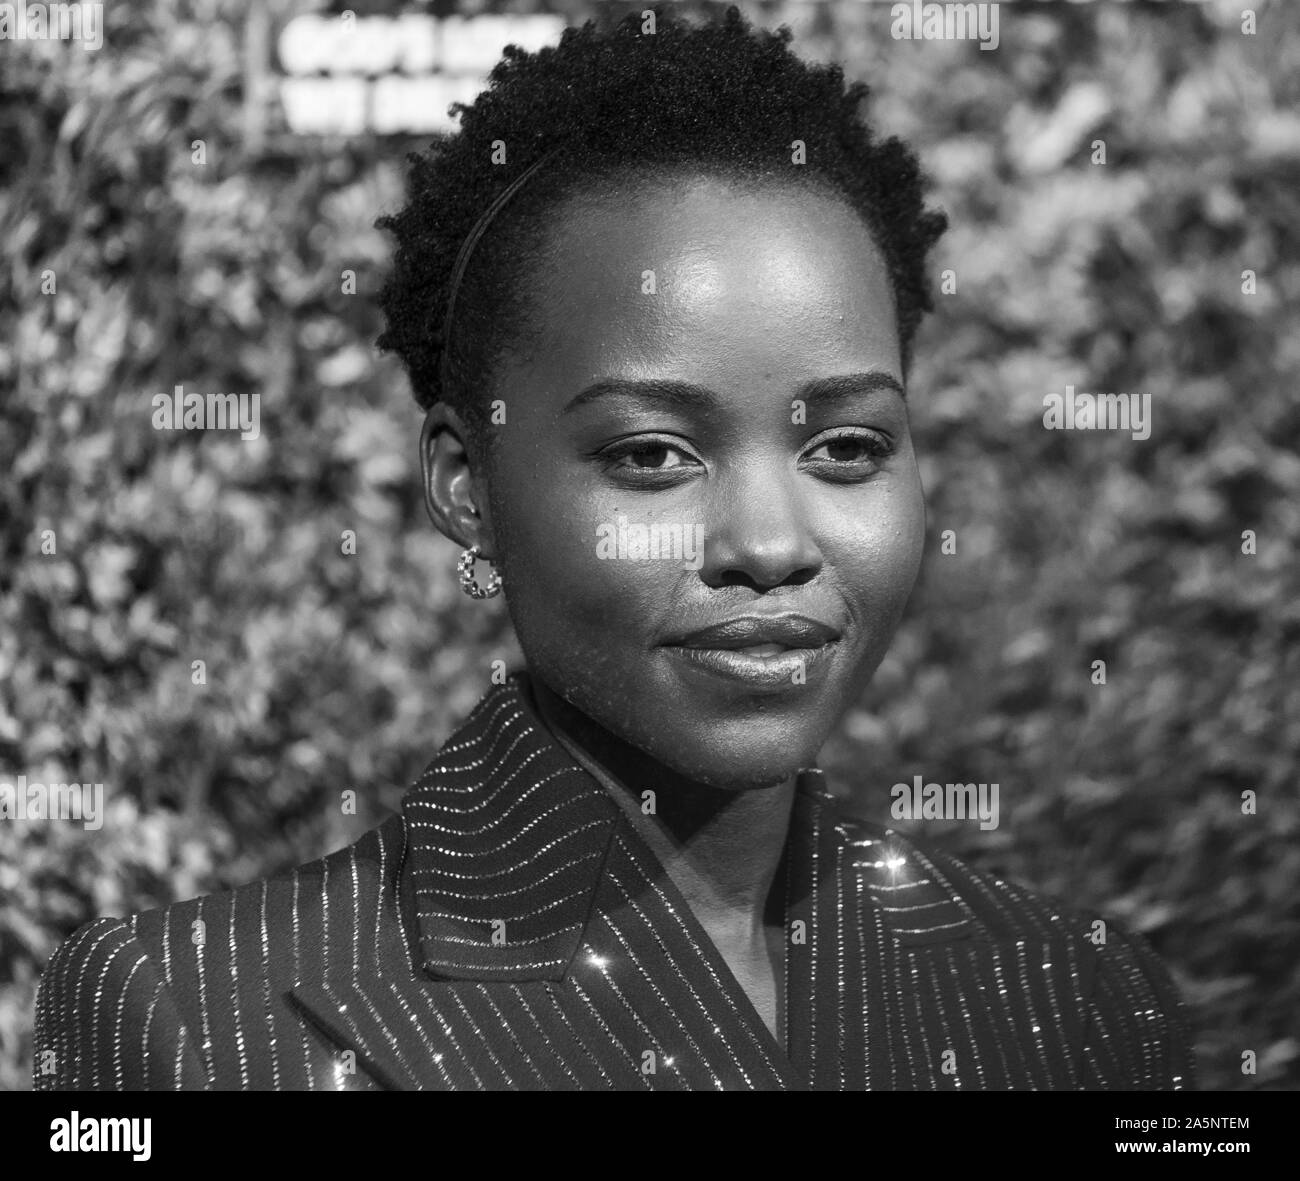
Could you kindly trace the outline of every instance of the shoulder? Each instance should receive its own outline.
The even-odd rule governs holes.
[[[888,879],[895,890],[916,892],[919,897],[948,900],[976,936],[997,940],[1047,938],[1065,935],[1088,935],[1096,918],[1084,909],[1068,906],[1051,896],[1034,892],[997,874],[980,869],[936,845],[914,836],[845,815],[832,803],[837,832],[851,847],[872,851],[892,868]]]
[[[206,1081],[200,1060],[195,1055],[168,989],[126,919],[99,918],[81,926],[55,951],[42,976],[36,1004],[33,1080],[35,1090],[66,1090],[202,1088]],[[162,1041],[162,1030],[171,1030]]]
[[[947,918],[959,916],[966,922],[965,938],[1015,948],[1056,946],[1066,949],[1073,966],[1070,973],[1079,1005],[1078,1071],[1085,1087],[1100,1089],[1192,1089],[1195,1085],[1195,1064],[1187,1010],[1167,968],[1144,938],[1100,911],[1042,894],[970,864],[928,842],[836,813],[837,827],[847,841],[862,848],[886,849],[899,865],[909,865],[904,883],[926,888],[929,897],[948,901]],[[1030,978],[1021,983],[1030,989],[1037,983]],[[1049,965],[1043,963],[1044,983]]]
[[[80,927],[56,950],[43,973],[37,999],[34,1084],[37,1089],[180,1089],[279,1085],[288,1069],[301,1072],[309,1066],[307,1050],[294,1056],[292,1067],[277,1061],[277,1022],[288,1028],[293,986],[322,981],[333,972],[382,961],[410,961],[397,903],[397,877],[406,843],[402,817],[395,816],[348,847],[274,877],[123,918],[99,918]]]

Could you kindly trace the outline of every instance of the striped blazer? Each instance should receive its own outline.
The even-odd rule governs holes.
[[[490,691],[403,800],[401,813],[341,851],[269,880],[120,919],[101,918],[82,927],[51,957],[38,994],[34,1082],[37,1089],[1179,1089],[1193,1086],[1193,1062],[1179,1000],[1162,965],[1140,939],[1065,909],[895,833],[839,817],[817,771],[801,775],[782,874],[786,901],[785,1048],[773,1037],[666,873],[615,803],[539,721],[518,678]]]

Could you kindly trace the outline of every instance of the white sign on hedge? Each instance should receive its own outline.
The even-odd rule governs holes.
[[[447,108],[454,102],[470,103],[485,85],[487,75],[510,43],[530,51],[557,43],[566,23],[562,16],[552,14],[456,16],[441,18],[422,13],[365,16],[310,13],[294,17],[283,27],[277,42],[280,98],[289,128],[296,134],[428,133],[455,130]]]

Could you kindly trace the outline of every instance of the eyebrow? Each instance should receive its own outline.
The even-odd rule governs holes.
[[[706,387],[687,382],[667,379],[604,379],[591,384],[569,401],[562,413],[567,413],[605,397],[620,396],[655,402],[681,409],[706,409],[717,405],[718,396]],[[833,406],[881,390],[892,391],[905,400],[907,391],[896,378],[885,372],[871,371],[816,379],[799,387],[795,396],[806,403]]]

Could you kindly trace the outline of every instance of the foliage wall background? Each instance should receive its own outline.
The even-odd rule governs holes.
[[[1204,1086],[1290,1088],[1300,1082],[1300,890],[1296,756],[1300,743],[1300,598],[1295,561],[1300,509],[1296,242],[1300,234],[1300,23],[1293,5],[1259,5],[1260,34],[1242,36],[1238,5],[1003,3],[1000,46],[890,40],[888,6],[845,3],[750,5],[770,23],[793,18],[807,54],[840,60],[873,85],[872,121],[914,143],[954,224],[934,262],[958,281],[922,334],[911,399],[930,510],[930,544],[921,584],[890,656],[826,753],[825,764],[861,815],[889,824],[889,786],[913,778],[1001,783],[1003,826],[927,825],[927,836],[1033,887],[1109,913],[1145,934],[1167,960],[1192,1009]],[[250,151],[241,134],[241,34],[247,0],[108,5],[105,49],[0,43],[0,472],[0,773],[43,781],[104,781],[108,819],[97,833],[73,824],[0,823],[0,1088],[29,1086],[34,985],[52,949],[87,918],[147,909],[282,870],[349,842],[381,819],[485,688],[492,660],[516,658],[503,607],[465,601],[454,586],[455,549],[426,524],[417,486],[417,414],[398,366],[372,351],[387,244],[372,222],[400,200],[403,143],[365,140]],[[151,397],[182,383],[187,390],[261,393],[259,439],[152,429]],[[1151,394],[1152,437],[1043,430],[1043,396],[1066,388]],[[613,17],[632,5],[573,0],[569,12]],[[1258,814],[1242,815],[1241,791],[1257,792]],[[359,792],[357,816],[339,807],[347,788]],[[956,554],[940,553],[941,531],[955,531]],[[207,685],[192,684],[192,661],[206,662]],[[1107,661],[1107,684],[1091,683],[1095,659]],[[1258,1055],[1258,1074],[1242,1074],[1242,1052]]]

